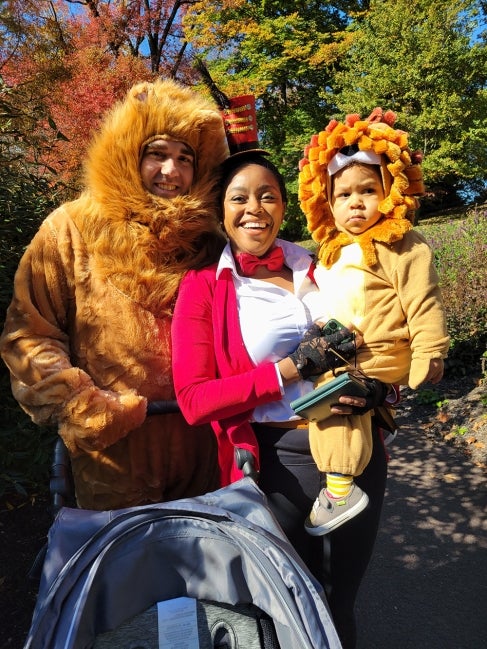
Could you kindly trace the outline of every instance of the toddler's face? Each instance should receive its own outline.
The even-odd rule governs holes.
[[[380,172],[376,166],[358,163],[344,168],[336,173],[333,177],[331,206],[336,226],[341,231],[346,231],[353,235],[359,235],[374,225],[382,216],[378,209],[380,203],[385,197]]]

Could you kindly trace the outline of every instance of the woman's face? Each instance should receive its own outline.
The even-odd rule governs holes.
[[[260,165],[249,163],[237,169],[229,179],[223,198],[224,228],[229,238],[234,254],[245,252],[260,256],[264,255],[272,246],[277,236],[284,217],[285,207],[277,178],[272,171]]]

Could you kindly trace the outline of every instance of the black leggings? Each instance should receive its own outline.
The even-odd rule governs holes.
[[[269,505],[288,538],[312,573],[324,587],[336,628],[344,649],[353,649],[356,645],[356,629],[354,606],[359,587],[371,557],[378,530],[387,477],[387,467],[385,451],[378,432],[374,430],[374,442],[371,460],[362,475],[356,478],[356,483],[369,495],[369,504],[364,511],[329,534],[321,537],[313,537],[304,530],[304,521],[321,489],[323,476],[318,470],[311,456],[307,429],[282,429],[269,427],[261,424],[253,424],[260,448],[260,472],[259,485],[268,498]]]

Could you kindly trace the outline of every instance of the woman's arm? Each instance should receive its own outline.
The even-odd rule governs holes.
[[[232,336],[242,337],[240,332],[224,332],[219,340],[214,322],[223,314],[214,311],[225,307],[214,302],[214,288],[211,281],[213,270],[188,273],[181,284],[172,324],[173,364],[173,376],[176,395],[184,416],[189,424],[199,424],[227,418],[251,410],[257,406],[281,399],[281,392],[275,365],[269,362],[255,367],[235,357],[233,362],[235,375],[221,376],[222,368],[218,368],[217,355],[223,351],[215,349],[215,345],[223,345],[225,354],[231,354]]]

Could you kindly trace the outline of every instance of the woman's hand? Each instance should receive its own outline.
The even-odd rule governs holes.
[[[330,410],[332,414],[346,415],[355,414],[354,412],[355,408],[363,409],[366,404],[366,399],[363,397],[350,396],[342,395],[339,399],[340,405],[336,405],[332,406]]]
[[[356,345],[355,336],[346,327],[328,336],[321,336],[321,328],[317,322],[305,334],[302,341],[294,352],[288,356],[296,367],[300,377],[304,379],[321,374],[329,370],[344,365],[344,359],[348,359],[354,356],[356,351]]]

